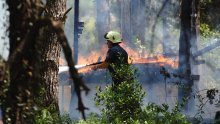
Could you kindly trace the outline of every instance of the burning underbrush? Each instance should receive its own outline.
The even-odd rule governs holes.
[[[166,66],[174,68],[177,68],[178,66],[178,59],[175,57],[166,57],[162,55],[155,55],[153,56],[145,51],[141,51],[133,49],[129,47],[122,43],[121,45],[127,52],[129,56],[129,58],[128,62],[131,64],[136,64],[134,65],[141,64],[154,64],[160,66]],[[99,64],[105,60],[105,55],[107,52],[107,48],[108,47],[104,46],[97,52],[93,51],[88,55],[85,56],[79,55],[79,57],[78,61],[79,65],[75,66],[78,68],[78,72],[81,73],[87,73],[91,71],[92,71],[93,66],[95,66],[95,62],[97,64]],[[65,62],[66,61],[60,60],[60,65],[66,65]]]

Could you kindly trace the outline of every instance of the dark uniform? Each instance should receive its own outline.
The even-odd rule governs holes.
[[[120,66],[124,64],[128,64],[128,55],[126,51],[119,45],[118,44],[114,44],[112,48],[109,48],[108,53],[107,51],[107,55],[105,61],[106,62],[110,63],[109,64],[108,69],[112,77],[113,83],[117,85],[121,83],[121,82],[125,80],[124,77],[117,76],[119,75],[117,74],[116,73],[116,72],[114,68],[115,66],[116,68],[120,68]],[[111,65],[114,65],[114,67],[113,66]]]

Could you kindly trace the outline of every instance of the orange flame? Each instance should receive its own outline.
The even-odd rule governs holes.
[[[149,63],[153,63],[157,64],[161,66],[165,66],[167,65],[172,67],[173,68],[177,68],[178,66],[178,62],[177,60],[173,60],[169,58],[167,58],[163,56],[155,56],[157,57],[142,58],[135,58],[131,60],[133,62],[131,63],[137,64],[135,63],[140,64]]]
[[[131,48],[127,46],[123,43],[121,45],[127,52],[129,56],[129,63],[138,64],[155,63],[160,65],[161,66],[169,65],[170,66],[173,68],[177,68],[178,66],[178,60],[172,59],[173,58],[164,57],[163,55],[159,55],[151,57],[149,53],[146,53],[146,51],[140,51],[140,52]]]
[[[80,65],[87,64],[96,63],[98,61],[104,61],[107,51],[108,47],[107,49],[107,46],[102,46],[102,47],[99,52],[92,51],[89,55],[85,56],[79,55],[78,62]]]
[[[169,66],[173,68],[177,68],[178,66],[178,60],[176,59],[177,60],[170,58],[165,57],[162,55],[152,56],[144,51],[142,51],[142,53],[127,46],[123,43],[119,44],[126,50],[129,56],[129,63],[136,64],[148,64],[153,63],[157,64],[161,66]],[[90,63],[95,63],[99,60],[100,61],[104,61],[106,56],[107,50],[108,49],[106,45],[102,46],[102,47],[99,52],[92,52],[87,56],[85,56],[79,55],[78,63],[81,65],[92,64]],[[86,66],[81,68],[77,71],[80,73],[85,73],[91,71],[93,66]]]
[[[91,69],[96,65],[91,65],[93,66],[86,66],[78,69],[78,73],[85,73],[90,72],[94,69]]]

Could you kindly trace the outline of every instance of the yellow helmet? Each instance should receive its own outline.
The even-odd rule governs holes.
[[[104,35],[104,38],[107,40],[111,41],[113,43],[121,43],[123,39],[122,38],[121,34],[119,32],[115,31],[110,31]]]

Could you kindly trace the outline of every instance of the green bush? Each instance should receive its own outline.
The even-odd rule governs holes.
[[[180,112],[178,108],[180,107],[177,105],[171,110],[169,110],[169,106],[167,104],[163,104],[160,106],[153,103],[149,103],[146,107],[145,106],[140,116],[140,119],[142,123],[153,124],[189,124],[189,123],[184,115],[181,113]]]
[[[205,42],[209,42],[210,40],[210,38],[214,38],[219,39],[220,37],[220,32],[218,31],[212,30],[208,24],[203,23],[203,24],[200,25],[201,40],[201,41]]]
[[[40,114],[36,116],[35,122],[38,124],[53,124],[54,120],[51,113],[46,109],[43,109]]]
[[[93,123],[92,120],[98,121],[101,123],[109,123],[120,124],[124,123],[129,124],[177,124],[175,123],[182,124],[187,124],[189,123],[184,115],[180,113],[179,106],[180,105],[176,105],[172,110],[170,110],[168,105],[164,104],[161,106],[151,103],[143,107],[143,99],[145,95],[145,93],[142,89],[142,87],[138,81],[137,76],[138,76],[137,71],[137,69],[136,69],[130,65],[121,65],[120,68],[112,66],[115,68],[117,76],[119,75],[119,77],[124,77],[125,79],[122,83],[116,86],[111,85],[106,87],[103,91],[101,88],[97,88],[97,93],[95,99],[96,103],[100,108],[101,106],[101,111],[102,113],[100,117],[96,116],[92,116],[89,118],[90,122],[88,123]],[[87,123],[87,121],[83,121],[80,123]],[[100,119],[97,118],[102,118]]]
[[[122,79],[121,83],[117,85],[116,84],[107,86],[103,91],[99,86],[98,91],[95,98],[96,104],[101,107],[102,107],[101,112],[102,110],[102,117],[106,118],[109,122],[124,121],[133,120],[137,120],[141,111],[141,106],[143,103],[143,99],[145,94],[142,89],[142,88],[135,75],[135,73],[138,71],[129,65],[120,65],[120,68],[113,65],[112,65],[115,71],[115,75],[112,75],[113,77]]]
[[[72,121],[69,116],[68,114],[65,114],[61,116],[56,112],[52,110],[50,109],[52,108],[47,108],[49,109],[42,109],[35,117],[35,123],[38,124],[71,124],[72,122]]]
[[[96,105],[101,109],[101,115],[95,114],[91,114],[86,120],[82,120],[71,122],[74,124],[178,124],[189,124],[185,116],[180,112],[179,107],[181,105],[177,105],[171,110],[168,105],[164,104],[160,106],[150,102],[147,106],[143,106],[143,99],[146,93],[142,89],[142,87],[136,78],[138,77],[137,70],[133,66],[129,65],[121,65],[117,67],[113,65],[113,68],[115,68],[116,75],[111,76],[119,77],[123,81],[119,84],[109,85],[102,89],[98,86],[97,91],[95,98]]]

